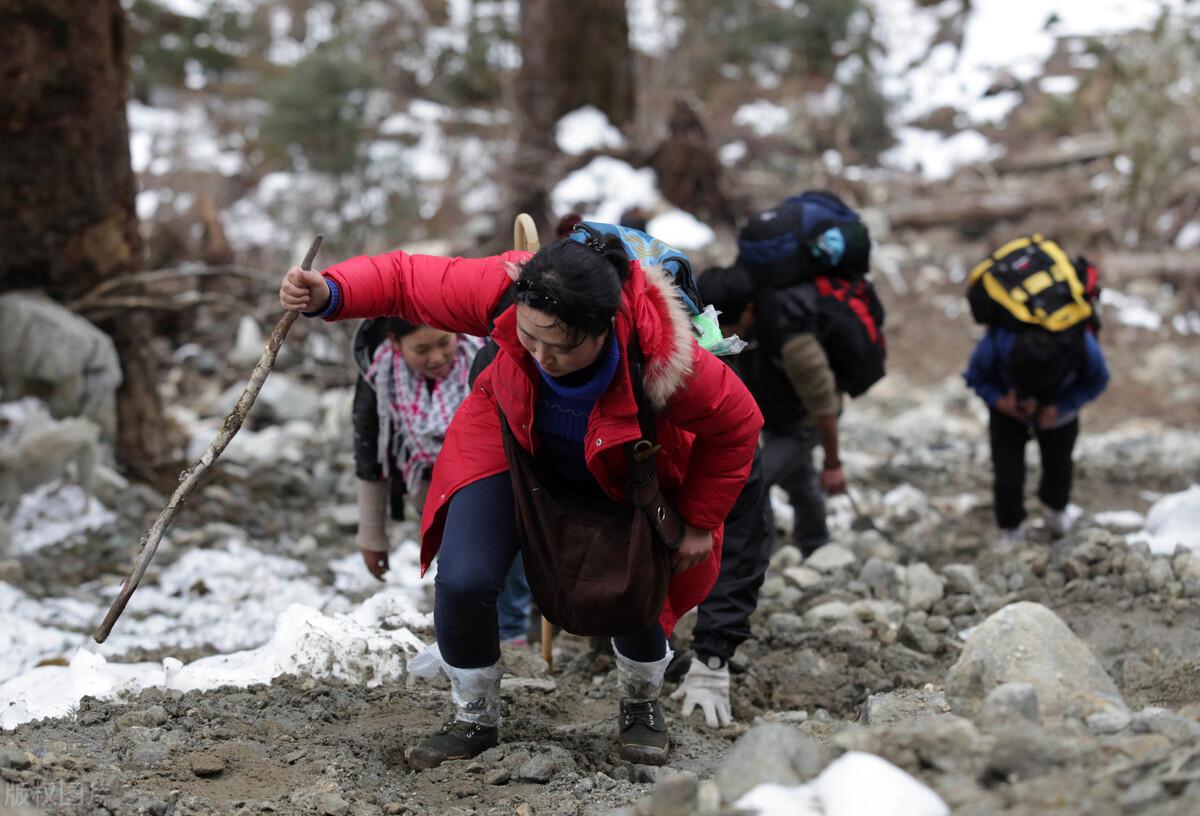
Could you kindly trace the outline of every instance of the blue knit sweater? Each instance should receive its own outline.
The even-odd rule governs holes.
[[[542,441],[537,458],[556,474],[575,482],[592,481],[593,477],[587,468],[584,453],[584,443],[590,414],[595,404],[611,383],[619,362],[620,350],[611,333],[597,360],[587,368],[561,377],[552,377],[538,367],[544,387],[540,388],[534,416],[534,427]]]

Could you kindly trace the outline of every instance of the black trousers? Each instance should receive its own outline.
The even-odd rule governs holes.
[[[1062,426],[1044,430],[1034,429],[1024,423],[993,409],[990,413],[989,431],[993,470],[993,491],[996,523],[1001,529],[1015,529],[1024,519],[1025,448],[1030,436],[1035,437],[1041,454],[1042,468],[1037,497],[1050,509],[1060,511],[1066,508],[1070,498],[1073,475],[1072,453],[1079,431],[1078,417]]]
[[[764,479],[760,453],[756,450],[750,475],[726,519],[720,573],[709,595],[699,606],[692,647],[695,652],[707,656],[716,656],[728,661],[741,643],[751,636],[750,617],[756,609],[759,591],[769,564],[774,536],[774,522],[770,507],[767,485]]]

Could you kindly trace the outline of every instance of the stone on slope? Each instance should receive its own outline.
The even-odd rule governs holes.
[[[1055,720],[1068,713],[1083,716],[1101,711],[1127,708],[1116,686],[1083,642],[1050,609],[1035,603],[1022,602],[1003,607],[973,630],[958,660],[950,669],[946,684],[947,698],[954,710],[967,716],[975,716],[990,691],[1005,683],[1026,683],[1033,686],[1042,716]]]

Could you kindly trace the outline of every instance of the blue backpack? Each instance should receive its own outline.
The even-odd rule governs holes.
[[[869,267],[870,239],[867,228],[857,214],[834,194],[826,191],[809,191],[787,199],[777,206],[754,215],[738,234],[738,264],[744,267],[760,286],[786,287],[821,275],[855,279],[866,274]]]
[[[688,257],[682,252],[638,229],[593,221],[581,221],[575,225],[568,237],[581,244],[586,244],[590,241],[602,242],[612,235],[619,238],[630,260],[637,260],[642,267],[659,266],[670,276],[690,314],[696,316],[705,311]]]

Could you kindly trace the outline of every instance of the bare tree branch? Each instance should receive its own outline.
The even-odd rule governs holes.
[[[278,322],[239,400],[225,419],[217,436],[200,458],[198,462],[182,474],[179,485],[153,524],[143,536],[134,566],[100,626],[92,636],[99,644],[104,642],[138,586],[156,551],[161,539],[182,503],[195,489],[200,479],[217,459],[240,428],[253,405],[264,382],[274,365],[278,351],[299,312],[288,311]],[[322,241],[322,236],[318,235],[314,240],[301,265],[301,269],[309,270]]]

